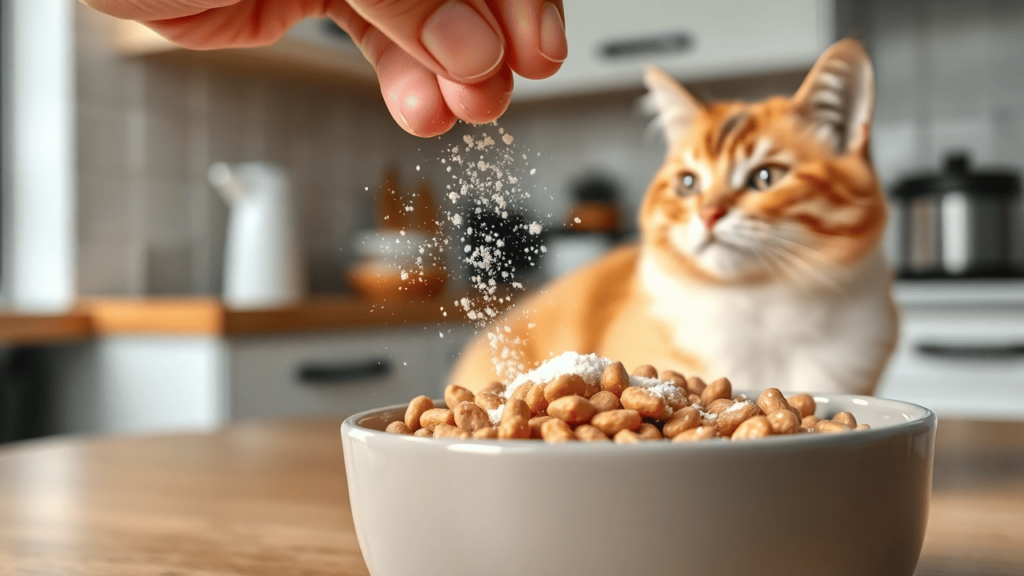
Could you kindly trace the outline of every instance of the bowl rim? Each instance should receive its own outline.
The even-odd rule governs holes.
[[[934,430],[937,424],[937,416],[932,410],[910,402],[853,394],[810,393],[819,405],[828,404],[831,399],[845,399],[857,404],[881,403],[898,414],[901,410],[906,420],[895,424],[858,431],[854,434],[801,434],[775,435],[749,442],[737,442],[716,440],[697,442],[642,442],[628,447],[631,452],[650,450],[758,450],[821,446],[842,447],[871,443],[893,437]],[[340,429],[342,437],[364,442],[371,441],[389,443],[410,443],[433,447],[443,451],[494,454],[534,453],[539,451],[558,450],[580,451],[590,453],[621,449],[617,444],[605,442],[574,442],[548,443],[541,441],[518,441],[488,439],[429,438],[390,433],[360,425],[360,421],[383,412],[402,409],[408,404],[397,404],[353,414],[342,421]],[[443,404],[443,400],[435,400],[435,404]],[[739,395],[748,392],[739,389]]]

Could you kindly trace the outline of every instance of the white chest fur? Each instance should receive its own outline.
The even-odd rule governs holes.
[[[888,273],[881,257],[875,256],[865,263],[857,275],[844,282],[841,290],[824,288],[812,289],[779,283],[756,286],[725,287],[709,285],[669,275],[648,255],[640,263],[641,283],[650,298],[652,315],[670,327],[675,347],[700,359],[705,367],[704,378],[729,377],[736,388],[759,389],[774,387],[784,390],[859,393],[870,393],[890,353],[896,330],[896,321],[891,312]]]

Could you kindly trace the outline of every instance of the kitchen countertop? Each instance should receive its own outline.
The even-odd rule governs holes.
[[[22,345],[80,340],[98,336],[154,334],[233,336],[239,335],[274,334],[433,323],[460,323],[464,321],[462,314],[454,312],[453,298],[447,296],[423,301],[374,301],[354,296],[327,297],[310,299],[288,306],[263,310],[231,310],[218,299],[210,297],[94,299],[82,301],[71,313],[52,315],[40,315],[5,312],[0,313],[0,345]],[[442,307],[451,312],[446,316]]]
[[[6,575],[67,573],[110,576],[142,574],[289,574],[358,576],[367,574],[355,536],[350,512],[337,419],[239,423],[210,434],[138,437],[59,438],[38,440],[0,447],[0,572]],[[916,576],[1010,576],[1024,573],[1024,424],[941,421],[938,430],[933,498],[923,550]]]
[[[93,335],[92,322],[88,313],[76,312],[60,314],[32,314],[0,311],[0,345],[33,345],[75,341],[89,338]]]

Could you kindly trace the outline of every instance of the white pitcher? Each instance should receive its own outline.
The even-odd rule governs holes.
[[[287,171],[275,165],[262,162],[248,162],[230,166],[224,163],[215,163],[209,170],[209,181],[230,207],[226,239],[223,285],[223,299],[228,308],[249,309],[278,307],[293,303],[301,298],[304,292],[291,196],[290,181]]]

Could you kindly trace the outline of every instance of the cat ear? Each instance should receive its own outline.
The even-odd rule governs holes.
[[[645,69],[644,82],[649,91],[649,98],[657,113],[659,122],[663,128],[670,146],[684,137],[699,111],[703,109],[704,105],[673,78],[661,69],[653,66],[649,66]]]
[[[818,59],[794,97],[797,111],[804,119],[814,136],[836,153],[842,154],[852,151],[865,151],[874,103],[874,75],[870,58],[861,44],[854,39],[848,38],[834,44]]]

